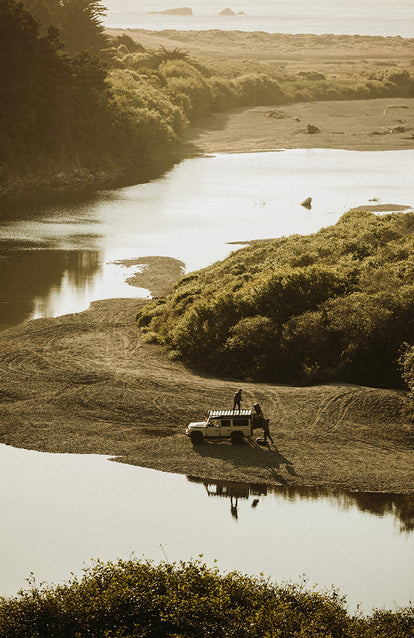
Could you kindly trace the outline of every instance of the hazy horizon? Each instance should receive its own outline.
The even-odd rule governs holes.
[[[102,0],[108,11],[103,23],[109,27],[132,28],[141,28],[153,30],[171,29],[184,30],[217,29],[251,31],[259,30],[271,32],[292,33],[324,33],[374,35],[400,35],[404,37],[414,37],[414,3],[410,0],[397,0],[391,4],[386,0],[344,0],[339,6],[329,0],[298,0],[294,3],[287,3],[283,0],[254,3],[250,0],[226,0],[210,2],[202,0],[157,0],[153,2],[146,0],[136,2],[132,0]],[[147,15],[150,12],[159,12],[180,7],[190,7],[194,15],[190,16]],[[243,12],[244,15],[226,16],[218,15],[227,7],[237,14]]]
[[[287,14],[296,15],[312,15],[316,12],[339,17],[349,15],[349,11],[354,11],[356,15],[364,16],[369,14],[386,11],[390,17],[414,14],[414,5],[412,0],[397,0],[390,5],[389,0],[342,0],[341,5],[334,4],[329,0],[298,0],[294,3],[287,4],[284,0],[277,0],[255,3],[250,0],[214,0],[214,2],[207,2],[203,0],[144,0],[137,2],[133,0],[104,0],[103,4],[111,11],[124,8],[130,8],[144,13],[150,11],[161,11],[181,7],[190,7],[194,13],[199,13],[203,15],[216,15],[226,8],[230,8],[235,12],[244,11],[250,15],[261,16],[274,16]]]

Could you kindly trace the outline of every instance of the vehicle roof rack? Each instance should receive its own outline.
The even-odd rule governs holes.
[[[252,417],[252,409],[243,409],[241,410],[209,410],[209,418],[232,417]]]

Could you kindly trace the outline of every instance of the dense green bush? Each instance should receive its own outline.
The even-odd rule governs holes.
[[[99,562],[85,573],[82,579],[73,578],[71,582],[51,588],[35,586],[11,599],[0,599],[0,638],[165,638],[198,638],[202,637],[221,638],[365,638],[407,638],[414,631],[414,615],[412,607],[396,611],[375,611],[370,618],[352,617],[346,612],[345,601],[335,590],[321,593],[307,591],[301,584],[278,586],[262,578],[250,578],[235,572],[224,575],[198,562],[154,565],[149,562],[133,561],[103,564]]]
[[[273,105],[296,101],[337,100],[414,95],[414,82],[408,70],[401,68],[387,68],[365,75],[363,66],[347,78],[339,78],[336,74],[329,77],[314,71],[300,71],[295,75],[285,73],[268,63],[253,60],[240,62],[236,60],[222,69],[213,63],[201,64],[190,56],[186,51],[177,48],[169,50],[162,47],[158,50],[144,51],[131,55],[123,55],[121,50],[112,65],[135,70],[140,74],[142,82],[151,82],[157,76],[160,87],[174,104],[180,107],[189,121],[212,112],[225,110],[240,106]]]
[[[402,377],[406,384],[409,390],[409,408],[408,410],[411,418],[414,418],[414,346],[407,343],[404,343],[401,349],[401,355],[399,361]]]
[[[145,157],[150,157],[153,149],[164,149],[177,140],[187,122],[183,111],[169,100],[168,96],[159,88],[144,80],[135,72],[121,69],[114,71],[111,75],[109,85],[113,93],[122,138],[122,145],[126,152],[139,151]]]
[[[117,48],[120,46],[124,46],[128,52],[133,53],[139,51],[144,51],[144,47],[140,44],[134,40],[127,34],[123,33],[123,34],[112,38],[111,43],[112,46]]]
[[[257,242],[233,253],[226,259],[183,279],[167,299],[144,307],[138,317],[138,325],[156,334],[160,343],[164,343],[187,361],[220,374],[280,382],[303,383],[338,380],[382,386],[401,386],[399,359],[403,342],[414,343],[414,213],[398,213],[382,215],[354,210],[344,214],[337,224],[312,235]],[[410,359],[408,353],[404,361],[405,379],[410,381]]]

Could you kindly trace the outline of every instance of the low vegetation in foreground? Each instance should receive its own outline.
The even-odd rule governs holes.
[[[280,383],[305,384],[341,381],[384,387],[402,387],[401,373],[410,387],[414,388],[414,278],[414,214],[409,212],[378,215],[370,211],[355,209],[343,215],[337,223],[309,236],[298,235],[271,240],[256,241],[232,254],[226,259],[183,278],[167,298],[155,301],[142,309],[136,319],[147,340],[168,345],[172,357],[181,358],[215,375]]]
[[[149,562],[131,561],[105,564],[99,562],[80,579],[74,578],[67,584],[51,587],[32,588],[11,599],[0,599],[0,638],[128,638],[221,638],[408,638],[414,632],[414,611],[412,607],[395,611],[374,611],[370,617],[353,617],[346,611],[346,600],[334,590],[324,593],[306,591],[302,585],[291,584],[278,586],[263,578],[251,578],[235,572],[224,575],[198,562],[153,565]]]

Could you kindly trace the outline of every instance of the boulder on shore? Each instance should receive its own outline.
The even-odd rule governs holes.
[[[308,124],[306,130],[307,133],[310,134],[316,134],[320,133],[320,129],[316,126],[311,124]]]

